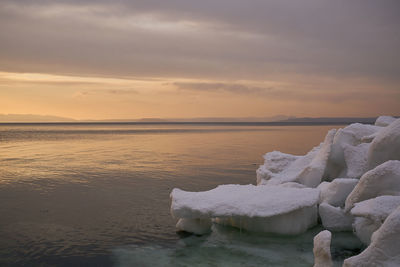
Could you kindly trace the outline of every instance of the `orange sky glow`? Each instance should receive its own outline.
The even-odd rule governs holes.
[[[43,0],[35,2],[3,1],[0,6],[0,114],[34,114],[51,115],[83,120],[88,119],[188,118],[203,117],[266,117],[280,114],[301,117],[368,117],[400,114],[400,52],[400,20],[395,11],[400,11],[399,4],[394,1],[379,3],[371,1],[356,1],[342,5],[309,0],[301,4],[289,1],[241,2],[218,1],[190,2],[172,1],[169,6],[153,1],[148,2],[62,1],[55,2]]]

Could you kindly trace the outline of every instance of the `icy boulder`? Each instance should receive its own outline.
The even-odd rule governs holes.
[[[188,192],[178,189],[174,189],[171,194],[171,213],[175,218],[196,219],[200,219],[215,218],[216,223],[227,224],[251,231],[276,233],[283,234],[300,234],[317,223],[317,205],[319,197],[319,190],[310,188],[292,188],[277,186],[231,185],[221,185],[214,189],[202,192]],[[189,231],[191,230],[181,226],[181,230]]]
[[[388,126],[381,130],[373,140],[369,148],[368,153],[367,163],[369,169],[375,168],[377,166],[389,160],[400,160],[400,119],[397,119]]]
[[[314,244],[313,250],[314,256],[314,267],[328,267],[333,266],[330,249],[331,243],[331,234],[328,230],[324,230],[315,236],[313,240]]]
[[[380,228],[373,234],[371,239],[371,243],[363,252],[358,255],[352,257],[345,260],[343,266],[347,267],[372,266],[400,266],[400,206],[395,211],[390,214]]]
[[[389,125],[397,119],[391,116],[381,116],[376,119],[375,124],[377,126],[385,127]]]
[[[356,217],[353,225],[355,233],[364,244],[369,244],[372,234],[381,226],[384,221],[400,204],[400,196],[382,196],[363,201],[355,204],[355,207],[351,210],[351,214]]]
[[[380,165],[374,169],[367,172],[361,177],[359,182],[347,198],[345,204],[345,210],[346,212],[350,211],[353,207],[355,203],[359,202],[379,196],[384,195],[400,195],[400,161],[392,160],[393,161],[388,161]]]
[[[335,129],[328,132],[323,143],[319,146],[313,149],[304,156],[295,156],[277,152],[268,153],[265,157],[265,163],[257,171],[257,184],[277,185],[289,182],[296,182],[309,187],[315,187],[321,183],[329,156],[334,135],[335,135]]]
[[[357,184],[359,180],[358,179],[338,178],[330,182],[324,182],[320,184],[317,188],[321,190],[320,199],[320,203],[325,202],[333,206],[339,207],[344,206],[347,197]]]
[[[338,207],[334,207],[330,205],[327,203],[323,203],[319,205],[319,214],[323,225],[325,229],[336,232],[339,231],[352,231],[352,229],[353,217],[349,214],[344,212],[344,210]]]
[[[344,157],[347,169],[347,172],[346,177],[359,178],[367,171],[367,160],[368,150],[370,146],[371,145],[367,143],[363,143],[356,146],[354,146],[348,145],[344,146]]]
[[[329,162],[327,167],[326,176],[331,180],[338,177],[346,177],[347,172],[347,168],[344,151],[346,146],[357,146],[363,142],[363,138],[375,134],[383,128],[381,127],[357,123],[354,123],[342,129],[339,129],[335,135],[333,140]]]

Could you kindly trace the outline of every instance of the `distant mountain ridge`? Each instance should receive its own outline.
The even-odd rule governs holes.
[[[23,123],[24,122],[72,122],[76,122],[76,120],[71,118],[57,116],[47,115],[27,114],[0,114],[0,122],[4,123],[19,122]]]
[[[308,117],[303,117],[299,118],[294,116],[280,115],[265,117],[209,117],[187,118],[152,118],[130,119],[118,119],[96,120],[78,120],[70,118],[50,115],[24,114],[0,114],[0,123],[41,123],[39,122],[48,123],[57,122],[86,123],[84,122],[93,123],[127,123],[131,122],[146,123],[174,123],[172,122],[183,123],[187,122],[190,123],[254,123],[261,122],[259,123],[284,124],[308,124],[319,123],[348,124],[357,122],[362,123],[373,124],[377,117],[318,117],[314,118]]]

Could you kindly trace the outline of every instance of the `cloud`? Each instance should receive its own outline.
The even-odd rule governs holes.
[[[377,1],[367,0],[345,1],[321,1],[317,0],[245,1],[234,0],[200,1],[175,0],[169,1],[154,0],[148,1],[76,1],[15,1],[5,0],[0,3],[0,31],[3,37],[0,46],[0,69],[11,71],[20,71],[93,74],[100,75],[161,77],[262,79],[280,74],[326,75],[339,78],[362,76],[399,81],[400,74],[400,57],[398,50],[400,43],[400,19],[398,15],[400,4],[398,0]]]
[[[125,95],[123,96],[130,95],[135,95],[139,93],[136,90],[132,89],[93,89],[91,90],[82,90],[74,92],[72,96],[74,98],[82,98],[91,95],[99,96],[100,95]]]
[[[201,91],[202,92],[206,91],[213,92],[224,92],[222,91],[238,94],[264,94],[273,89],[272,87],[267,87],[267,88],[251,86],[240,84],[217,83],[205,83],[197,82],[199,83],[187,82],[176,82],[172,84],[178,88],[178,89],[183,90]]]

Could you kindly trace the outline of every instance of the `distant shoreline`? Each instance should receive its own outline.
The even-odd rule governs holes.
[[[183,125],[224,126],[310,126],[333,125],[345,125],[359,122],[361,121],[319,121],[315,122],[305,121],[277,121],[275,122],[0,122],[0,125]],[[362,123],[370,124],[374,124],[374,120],[369,121],[362,121]]]

